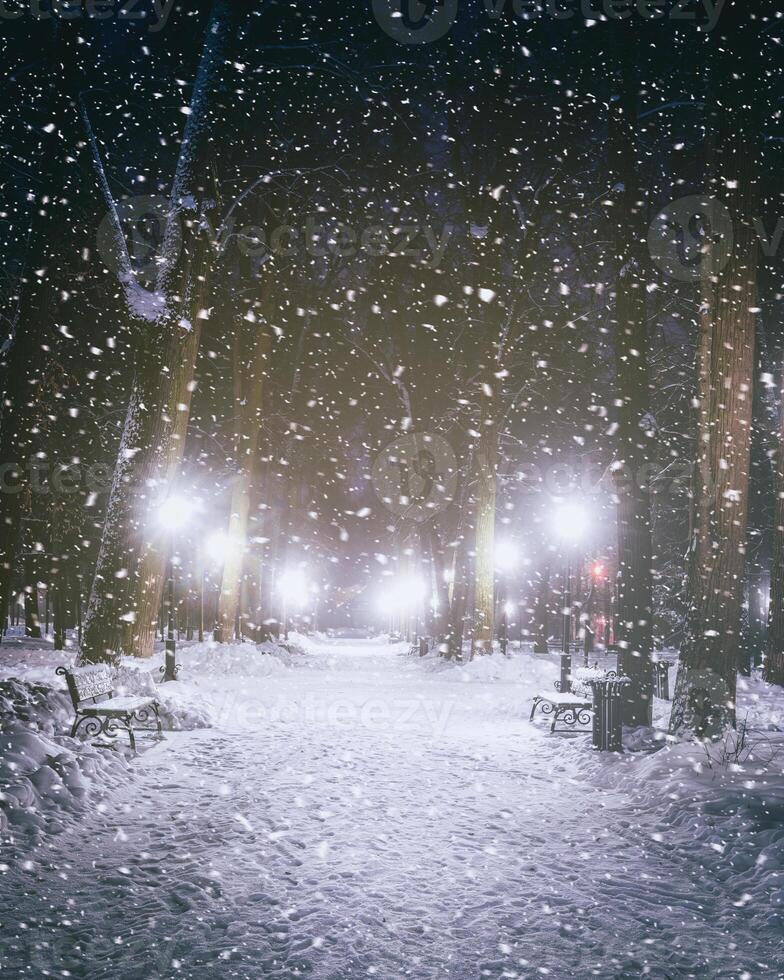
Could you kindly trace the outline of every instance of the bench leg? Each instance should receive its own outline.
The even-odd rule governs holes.
[[[582,707],[560,706],[555,710],[550,733],[560,732],[565,734],[584,733],[591,730],[585,726],[591,725],[591,710],[589,706]],[[560,720],[562,727],[558,730],[557,725]]]
[[[161,722],[159,714],[159,706],[157,702],[153,702],[152,707],[154,712],[156,725],[157,729],[157,736],[160,740],[164,739]]]
[[[535,713],[538,707],[542,700],[542,698],[536,695],[533,700],[533,704],[531,712],[529,717],[529,721],[533,721]]]
[[[76,737],[79,729],[84,725],[84,734],[89,738],[95,737],[101,733],[103,727],[101,721],[96,717],[89,715],[77,715],[71,730],[71,737]]]
[[[136,720],[143,726],[143,730],[149,730],[149,721],[154,720],[156,727],[156,740],[164,740],[159,712],[159,705],[157,701],[153,701],[147,706],[143,707],[132,713],[131,720]]]
[[[130,745],[133,752],[136,753],[136,743],[132,725],[132,716],[127,714],[124,718],[128,733]]]

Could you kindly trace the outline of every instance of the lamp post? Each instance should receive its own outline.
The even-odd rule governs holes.
[[[539,655],[545,655],[549,654],[547,639],[547,629],[549,586],[550,577],[549,566],[546,565],[537,572],[539,580],[537,584],[534,601],[533,620],[534,634],[533,653]]]
[[[599,561],[593,563],[590,570],[591,582],[588,596],[585,620],[585,638],[584,645],[585,665],[588,666],[589,655],[592,651],[596,633],[595,624],[592,626],[590,619],[591,613],[594,607],[594,593],[604,579],[605,573],[604,565]]]
[[[199,601],[199,615],[198,638],[199,643],[204,642],[204,598],[206,579],[206,567],[203,562],[201,570]]]
[[[570,690],[571,680],[571,653],[570,642],[572,623],[571,572],[571,546],[582,538],[587,527],[587,517],[583,509],[576,503],[567,503],[557,507],[554,516],[554,528],[562,543],[564,553],[565,565],[563,589],[563,621],[562,650],[560,660],[560,693],[566,693]]]
[[[310,630],[314,635],[317,632],[318,626],[318,614],[320,591],[318,584],[314,582],[310,586],[310,590],[312,606],[311,607]]]
[[[507,656],[508,640],[508,620],[511,604],[507,602],[507,574],[516,567],[519,561],[519,548],[513,542],[501,539],[495,544],[495,567],[498,578],[498,589],[501,614],[499,628],[499,643],[502,655]]]
[[[188,500],[177,495],[170,495],[158,508],[158,522],[170,534],[170,542],[167,593],[168,598],[167,627],[165,646],[164,681],[176,681],[176,646],[174,633],[175,601],[175,572],[176,534],[190,519],[193,508]]]
[[[571,652],[570,648],[571,632],[571,579],[570,556],[568,550],[566,554],[563,588],[562,593],[563,600],[562,613],[562,645],[560,679],[562,693],[570,690],[571,666]]]
[[[167,628],[167,634],[165,644],[165,660],[164,681],[176,681],[176,646],[174,632],[175,604],[175,577],[174,544],[172,544],[169,560],[168,593]]]

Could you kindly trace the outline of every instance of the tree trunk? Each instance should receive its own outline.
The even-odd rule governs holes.
[[[218,620],[221,640],[226,641],[233,634],[239,600],[243,562],[247,546],[247,535],[252,479],[260,437],[264,384],[272,342],[271,332],[265,324],[258,324],[254,341],[254,355],[248,376],[243,379],[244,398],[245,404],[240,425],[238,461],[240,469],[233,484],[226,553],[219,602]]]
[[[43,378],[42,344],[52,343],[51,326],[57,322],[59,305],[64,302],[59,287],[63,286],[63,264],[72,240],[72,218],[69,202],[76,194],[79,174],[78,157],[78,118],[66,84],[78,87],[80,74],[75,65],[74,52],[78,42],[78,29],[67,21],[59,21],[50,34],[51,42],[47,55],[49,85],[39,106],[42,118],[55,121],[57,125],[37,128],[41,143],[39,157],[34,163],[38,191],[30,201],[30,224],[24,266],[15,297],[16,309],[0,339],[0,374],[3,380],[0,401],[0,461],[15,468],[5,476],[9,491],[0,493],[0,609],[5,610],[11,598],[14,565],[20,551],[24,488],[28,488],[27,464],[33,453],[32,419],[38,405]],[[68,290],[73,293],[74,281],[69,276]]]
[[[702,587],[703,562],[710,551],[710,515],[715,502],[715,487],[712,482],[710,459],[711,432],[715,406],[712,402],[713,388],[711,380],[714,342],[715,285],[713,276],[703,275],[698,282],[699,298],[698,333],[695,360],[696,389],[694,431],[695,444],[690,507],[690,535],[686,574],[687,598],[698,594]],[[709,90],[712,65],[706,64],[706,90],[703,94],[708,107],[705,137],[705,153],[706,185],[713,191],[719,190],[715,185],[716,151],[715,141],[717,107]],[[711,239],[707,237],[706,248],[711,249]],[[710,252],[704,261],[711,263]]]
[[[776,458],[775,482],[776,494],[774,509],[773,534],[773,549],[770,584],[770,604],[763,674],[764,679],[768,682],[784,686],[784,365],[782,365],[781,386],[779,394],[779,410],[780,440]]]
[[[139,471],[141,485],[154,488],[153,495],[140,519],[142,530],[142,550],[133,584],[134,591],[131,601],[135,615],[128,619],[123,639],[124,653],[140,657],[150,657],[153,651],[158,613],[165,578],[169,544],[165,529],[158,527],[157,507],[167,496],[177,477],[184,451],[202,321],[196,315],[204,305],[209,266],[206,244],[202,244],[202,260],[193,276],[200,284],[189,310],[192,328],[184,333],[174,325],[170,333],[165,363],[169,370],[164,375],[163,396],[157,407],[155,422],[151,440]]]
[[[462,648],[468,592],[468,530],[470,523],[471,500],[468,486],[473,467],[473,457],[470,453],[465,466],[464,478],[460,482],[455,503],[457,514],[456,545],[453,553],[450,576],[447,593],[448,611],[447,657],[451,659],[462,659]]]
[[[691,595],[670,724],[671,732],[690,730],[701,736],[713,737],[735,721],[736,679],[744,579],[750,454],[756,305],[756,242],[752,221],[758,213],[757,167],[759,134],[748,107],[754,102],[754,78],[735,69],[754,72],[753,44],[743,53],[742,28],[732,33],[734,50],[723,53],[729,61],[716,72],[719,136],[717,143],[717,173],[721,174],[725,202],[735,220],[735,249],[708,296],[712,327],[710,368],[700,380],[699,405],[711,406],[703,488],[713,487],[706,540]]]
[[[472,646],[472,656],[492,653],[494,629],[495,597],[495,573],[494,546],[496,491],[496,472],[498,445],[498,431],[495,422],[483,425],[477,455],[477,496],[474,609]]]
[[[636,153],[637,98],[632,61],[635,50],[626,24],[618,26],[625,42],[622,46],[621,94],[610,120],[609,131],[611,174],[618,190],[616,216],[616,262],[618,266],[615,297],[615,323],[616,386],[619,405],[616,456],[613,469],[616,474],[618,565],[619,672],[633,681],[624,696],[623,719],[626,725],[649,725],[652,719],[652,697],[650,667],[652,644],[651,510],[647,484],[650,477],[650,437],[645,434],[656,426],[650,414],[650,390],[646,352],[648,345],[645,315],[645,286],[640,249],[642,237]]]
[[[429,558],[429,562],[432,594],[435,600],[433,605],[431,630],[436,642],[440,644],[446,635],[448,627],[449,610],[448,586],[445,576],[445,564],[438,531],[432,520],[420,526],[420,534],[422,550]]]
[[[160,271],[154,294],[146,297],[157,311],[154,324],[164,332],[160,345],[151,343],[152,357],[139,359],[112,485],[80,652],[82,663],[111,659],[119,648],[138,656],[151,656],[162,592],[166,553],[153,511],[168,495],[183,455],[201,326],[205,311],[211,261],[208,243],[199,226],[207,203],[206,183],[210,159],[213,152],[211,102],[236,29],[236,13],[227,0],[215,0],[194,87],[172,189]],[[141,287],[134,283],[128,264],[121,278],[131,299]],[[109,195],[100,166],[96,166],[105,197]],[[119,570],[125,571],[125,579],[116,579]],[[120,235],[118,250],[125,249]],[[107,200],[110,215],[114,204]]]
[[[467,547],[467,542],[463,536],[457,545],[454,565],[453,580],[450,586],[452,597],[449,614],[448,653],[450,659],[461,660],[463,655],[463,640],[468,594],[468,567],[466,551]]]
[[[33,638],[41,638],[41,631],[38,610],[38,590],[35,584],[25,586],[24,593],[25,629],[25,636]]]

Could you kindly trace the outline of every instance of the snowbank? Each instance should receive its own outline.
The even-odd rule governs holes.
[[[516,686],[516,696],[529,699],[543,691],[552,691],[554,682],[558,677],[557,658],[539,657],[514,649],[506,658],[499,653],[461,662],[447,660],[433,652],[424,658],[411,657],[415,662],[419,660],[426,671],[460,683],[496,683]]]
[[[48,686],[19,679],[0,680],[0,830],[8,844],[21,834],[46,835],[60,832],[72,817],[79,813],[87,801],[92,782],[104,785],[123,773],[128,766],[123,754],[103,752],[63,734],[69,730],[73,715],[69,695]]]
[[[133,778],[132,755],[121,733],[113,750],[95,747],[89,738],[69,736],[75,714],[63,680],[54,673],[58,665],[73,665],[75,651],[55,651],[48,642],[13,638],[0,647],[0,830],[8,844],[23,834],[37,837],[62,831],[87,805],[93,805],[121,779]],[[162,654],[147,662],[124,658],[114,673],[116,695],[149,695],[158,698],[163,730],[176,731],[209,727],[216,721],[221,705],[218,695],[233,683],[243,686],[286,670],[294,655],[270,643],[260,647],[249,644],[219,645],[211,643],[181,645],[177,659],[183,662],[182,680],[174,684],[158,684]],[[140,738],[141,752],[155,744]]]
[[[650,852],[674,851],[697,876],[707,874],[733,890],[732,909],[764,909],[761,928],[780,930],[784,925],[784,694],[757,676],[738,679],[738,732],[728,734],[724,740],[707,746],[696,741],[674,742],[667,734],[671,701],[655,700],[653,729],[627,730],[624,734],[625,754],[597,753],[590,749],[590,735],[557,738],[565,777],[595,786],[597,807],[608,797],[627,799],[626,823],[632,836],[636,826]],[[478,658],[467,663],[455,663],[433,656],[408,658],[425,675],[442,681],[494,688],[495,693],[484,696],[483,710],[526,717],[533,694],[549,691],[558,675],[558,657],[540,658],[515,649],[507,659],[499,655]],[[678,656],[671,650],[667,658],[674,661],[669,687],[674,690]],[[544,725],[536,733],[548,739]]]
[[[763,909],[766,926],[780,926],[784,893],[780,880],[784,849],[784,731],[781,692],[755,677],[739,680],[739,719],[749,726],[744,743],[731,735],[726,742],[707,747],[695,742],[671,743],[665,734],[670,702],[656,701],[655,728],[625,733],[627,751],[622,755],[592,753],[589,735],[553,739],[546,727],[528,724],[532,696],[551,690],[558,673],[558,656],[538,657],[514,647],[507,658],[497,654],[457,664],[434,655],[409,657],[406,644],[388,644],[384,638],[354,640],[293,636],[289,645],[178,643],[179,680],[171,684],[157,684],[162,650],[149,662],[124,659],[116,673],[117,693],[156,693],[167,730],[215,727],[235,738],[283,738],[350,739],[350,745],[413,739],[444,752],[445,761],[463,752],[489,761],[511,750],[535,768],[557,744],[558,772],[548,777],[565,784],[589,786],[600,809],[606,799],[622,800],[630,835],[641,833],[650,852],[673,850],[693,863],[695,874],[709,873],[718,882],[730,882],[738,909],[751,904]],[[114,787],[136,780],[138,767],[122,741],[117,752],[93,748],[88,739],[69,739],[72,706],[54,667],[72,658],[39,643],[34,649],[14,643],[0,647],[0,772],[0,826],[7,843],[30,833],[38,836],[56,833],[73,823],[85,808],[113,798]],[[151,751],[167,753],[174,747],[165,744]],[[315,734],[326,725],[331,733]]]

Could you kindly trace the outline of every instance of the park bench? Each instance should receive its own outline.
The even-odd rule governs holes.
[[[75,719],[70,733],[73,738],[82,726],[85,734],[91,737],[102,735],[114,740],[119,730],[127,731],[132,750],[136,752],[136,742],[134,732],[134,723],[138,723],[143,728],[151,722],[155,722],[158,738],[163,740],[158,701],[152,696],[114,696],[111,668],[99,665],[80,668],[58,667],[55,673],[65,677],[75,713]]]
[[[587,732],[591,731],[593,714],[593,691],[591,686],[594,681],[615,679],[617,675],[616,671],[602,669],[596,666],[576,668],[571,676],[569,690],[562,692],[560,679],[554,682],[555,693],[535,695],[529,721],[533,721],[538,708],[541,715],[552,716],[551,733]]]
[[[631,683],[628,677],[619,677],[615,670],[604,670],[596,666],[577,668],[569,677],[569,693],[561,693],[561,681],[555,681],[556,695],[539,695],[535,697],[530,719],[532,720],[538,707],[543,715],[554,715],[550,732],[591,732],[593,748],[602,751],[623,751],[622,738],[622,690]],[[557,728],[559,721],[563,727]]]

